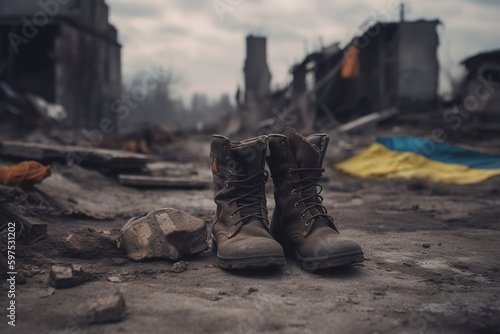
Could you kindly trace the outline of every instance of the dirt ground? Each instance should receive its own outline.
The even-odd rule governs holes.
[[[324,182],[325,205],[329,208],[341,233],[359,242],[365,253],[365,263],[310,273],[304,271],[290,258],[282,269],[255,271],[226,271],[215,267],[216,259],[210,249],[189,260],[188,270],[181,273],[169,272],[174,263],[166,261],[134,262],[123,257],[88,260],[70,257],[59,240],[76,227],[88,227],[111,231],[115,236],[130,217],[159,207],[174,207],[201,218],[209,224],[214,210],[211,190],[138,189],[120,186],[116,178],[104,176],[93,170],[76,167],[67,176],[54,175],[37,187],[57,200],[77,202],[79,206],[114,215],[112,220],[102,221],[80,218],[46,216],[38,217],[49,224],[49,237],[32,245],[18,248],[18,270],[26,274],[28,283],[17,286],[17,320],[15,328],[8,326],[4,315],[0,325],[1,333],[399,333],[500,333],[500,202],[499,195],[500,177],[477,185],[459,186],[401,181],[396,182],[361,180],[340,174],[333,169],[333,163],[342,157],[332,139]],[[85,308],[99,297],[117,289],[121,290],[126,299],[127,315],[121,322],[101,325],[89,324]],[[70,289],[59,290],[47,297],[49,267],[52,263],[76,263],[95,276],[92,281]],[[182,161],[190,161],[209,171],[208,152],[208,136],[200,136],[183,143],[172,143],[169,149],[171,156]],[[2,280],[0,291],[3,311],[7,287],[6,280]],[[274,208],[271,179],[268,185],[269,210]],[[122,281],[114,284],[106,279],[113,275]]]

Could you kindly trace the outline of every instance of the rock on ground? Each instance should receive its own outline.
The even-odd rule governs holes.
[[[57,289],[70,288],[84,283],[90,280],[90,275],[84,272],[80,266],[74,266],[71,264],[60,264],[51,266],[49,276],[49,285]]]
[[[173,208],[167,208],[163,209],[157,209],[138,217],[131,218],[122,229],[119,241],[119,247],[125,249],[129,258],[137,261],[152,258],[165,258],[176,261],[204,251],[208,247],[207,242],[207,229],[203,221],[184,212]]]
[[[125,299],[121,292],[116,292],[116,293],[100,298],[93,304],[89,308],[87,313],[92,315],[91,323],[103,323],[116,322],[121,320],[125,316],[126,306]]]
[[[179,261],[174,264],[170,270],[172,272],[176,273],[180,273],[185,271],[188,269],[189,263],[184,261]]]
[[[67,250],[77,257],[86,259],[90,259],[106,257],[106,258],[115,257],[124,257],[123,251],[117,248],[117,239],[104,231],[97,231],[92,228],[79,228],[70,232],[69,236],[63,239],[63,242]]]

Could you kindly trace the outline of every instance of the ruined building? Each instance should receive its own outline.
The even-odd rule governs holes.
[[[458,101],[467,112],[476,112],[484,114],[492,113],[498,119],[500,104],[500,50],[494,50],[492,51],[479,53],[464,60],[460,63],[465,67],[467,73],[460,88]]]
[[[39,95],[49,102],[60,104],[67,110],[70,126],[82,128],[97,128],[103,118],[115,119],[111,109],[112,101],[119,97],[121,90],[121,46],[117,40],[117,29],[107,21],[109,8],[103,0],[15,0],[0,0],[0,81],[6,81],[17,92]]]
[[[308,100],[310,110],[316,110],[319,118],[331,116],[342,122],[355,118],[368,113],[396,106],[403,112],[435,108],[437,101],[437,94],[439,65],[437,57],[437,49],[439,42],[436,28],[440,21],[419,21],[410,22],[404,21],[399,22],[377,23],[369,27],[359,36],[354,37],[351,42],[342,49],[336,45],[311,54],[301,63],[292,68],[293,80],[292,86],[295,99],[306,91],[306,75],[313,74],[315,85],[322,84],[314,90],[314,98]],[[346,55],[354,50],[356,67],[351,75],[345,75],[341,69],[346,60],[351,57]]]
[[[244,67],[245,81],[245,103],[248,103],[252,99],[260,100],[268,96],[270,92],[270,87],[271,75],[267,63],[267,41],[266,37],[256,37],[249,35],[246,39],[246,46],[247,54]]]

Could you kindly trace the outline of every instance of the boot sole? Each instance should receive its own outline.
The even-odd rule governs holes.
[[[332,268],[351,264],[364,262],[364,253],[357,252],[355,253],[340,254],[336,256],[323,259],[321,259],[302,257],[295,253],[295,257],[302,269],[309,272],[313,272],[320,269]]]
[[[238,269],[261,268],[274,267],[278,266],[282,266],[286,265],[286,259],[284,255],[267,255],[269,256],[252,257],[244,258],[228,259],[217,256],[217,263],[220,268],[227,269]],[[212,237],[212,251],[217,255],[217,244],[216,239]]]
[[[219,268],[228,269],[240,269],[259,268],[263,268],[280,266],[284,266],[286,263],[285,256],[266,256],[264,257],[245,258],[239,259],[226,259],[218,257],[217,258]]]

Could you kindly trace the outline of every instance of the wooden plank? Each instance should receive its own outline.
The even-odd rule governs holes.
[[[147,155],[116,150],[97,148],[87,148],[80,146],[67,146],[26,142],[16,141],[5,141],[0,143],[0,155],[8,156],[26,160],[34,160],[44,162],[51,162],[55,161],[63,163],[70,161],[81,161],[82,165],[86,165],[111,168],[114,169],[139,169],[145,166],[149,162],[153,160],[152,157]]]
[[[134,175],[119,175],[119,180],[121,184],[130,186],[141,187],[153,187],[168,188],[191,189],[204,189],[210,187],[210,181],[204,178],[196,177],[170,177],[156,176]]]
[[[3,227],[10,222],[16,222],[16,232],[18,231],[17,224],[20,223],[23,225],[23,230],[22,235],[29,241],[33,241],[47,235],[47,224],[41,223],[31,218],[26,217],[18,213],[17,212],[12,204],[3,202],[3,198],[0,202],[0,227]]]
[[[398,108],[392,108],[378,112],[372,113],[345,124],[339,127],[337,131],[341,133],[345,133],[353,131],[362,129],[382,121],[394,116],[398,113]]]
[[[199,174],[198,168],[197,170],[192,163],[181,162],[171,161],[156,161],[158,162],[148,163],[146,166],[147,171],[150,172],[151,176],[178,177],[192,177]]]

